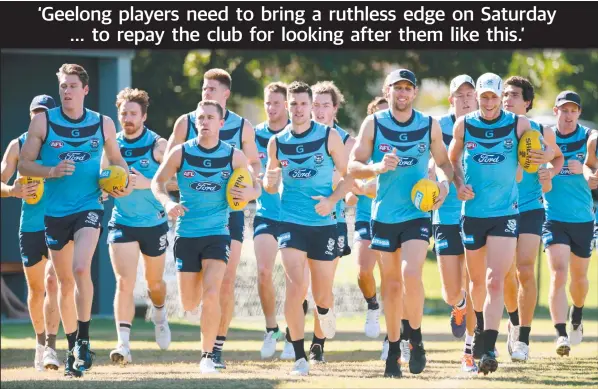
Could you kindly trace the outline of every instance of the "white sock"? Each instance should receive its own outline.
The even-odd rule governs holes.
[[[118,342],[128,348],[129,346],[129,342],[131,327],[131,323],[123,322],[119,322],[118,338]]]
[[[470,354],[472,353],[472,345],[474,337],[475,336],[470,335],[466,333],[465,343],[464,350],[465,353]]]
[[[455,306],[460,309],[464,309],[466,306],[466,294],[467,293],[463,292],[463,297],[461,301]]]
[[[153,317],[153,321],[156,323],[162,323],[167,320],[166,319],[166,313],[163,304],[161,307],[157,307],[154,305]]]

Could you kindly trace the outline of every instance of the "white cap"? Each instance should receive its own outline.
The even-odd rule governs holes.
[[[502,96],[503,87],[503,83],[501,78],[497,75],[493,73],[485,73],[478,78],[476,85],[476,92],[479,96],[485,92],[489,91],[495,93],[498,97]]]
[[[464,74],[457,76],[451,80],[449,90],[449,94],[452,94],[451,95],[458,90],[460,86],[466,83],[469,83],[475,90],[475,83],[473,79],[468,75],[467,74]]]

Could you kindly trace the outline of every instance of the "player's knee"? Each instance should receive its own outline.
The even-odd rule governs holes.
[[[393,279],[385,280],[383,285],[384,289],[387,293],[386,299],[391,298],[402,298],[403,290],[403,284],[400,279]]]
[[[203,292],[202,301],[204,308],[208,308],[220,304],[219,299],[219,293],[218,288],[214,287],[208,287]]]
[[[45,288],[47,293],[51,295],[56,295],[58,291],[58,283],[57,278],[55,274],[47,273],[45,279]]]
[[[488,293],[495,296],[503,293],[504,289],[504,277],[497,274],[491,271],[488,275],[486,281],[486,286]]]
[[[197,308],[198,304],[192,298],[180,296],[182,297],[180,299],[181,305],[184,311],[191,311]]]
[[[403,279],[405,283],[412,283],[419,282],[421,281],[422,273],[422,269],[417,266],[412,266],[408,265],[404,268],[403,273]]]
[[[45,289],[43,283],[39,282],[35,282],[35,283],[30,282],[28,286],[28,291],[30,298],[43,298],[43,297],[45,293]]]
[[[86,277],[90,277],[91,275],[90,267],[82,264],[80,265],[75,265],[73,269],[73,273],[76,279],[77,278],[78,279]]]
[[[127,293],[125,294],[133,293],[135,281],[134,277],[133,279],[132,279],[128,277],[117,276],[117,288],[120,293]]]
[[[551,271],[551,281],[554,287],[557,288],[564,286],[567,282],[567,270],[566,266],[555,266]]]
[[[157,291],[161,290],[164,285],[165,287],[165,284],[163,280],[161,279],[155,279],[149,280],[151,279],[146,279],[148,287],[148,289],[150,292]]]
[[[534,269],[534,265],[532,264],[527,265],[527,264],[518,267],[517,275],[519,280],[520,284],[525,285],[535,281]]]
[[[66,278],[60,279],[58,279],[58,285],[61,296],[69,296],[73,294],[75,286],[75,282],[74,278],[70,277]]]
[[[444,287],[443,289],[442,287],[442,292],[443,298],[448,305],[455,305],[459,303],[463,297],[463,295],[461,289],[457,287]]]
[[[258,281],[261,285],[262,284],[270,282],[271,284],[272,280],[273,272],[271,268],[261,265],[263,266],[259,266],[258,271]]]

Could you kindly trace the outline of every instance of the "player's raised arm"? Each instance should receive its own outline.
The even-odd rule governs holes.
[[[62,161],[55,167],[44,166],[35,162],[38,156],[45,139],[47,130],[46,129],[47,124],[46,115],[36,115],[31,121],[29,126],[27,138],[23,145],[19,156],[18,169],[19,173],[23,176],[28,176],[48,178],[55,178],[67,175],[72,175],[75,169],[75,162],[67,160]]]

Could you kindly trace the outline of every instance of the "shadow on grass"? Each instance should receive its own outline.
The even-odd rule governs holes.
[[[55,389],[58,387],[67,389],[74,388],[83,388],[122,389],[123,387],[130,388],[149,389],[154,388],[158,389],[169,388],[195,388],[199,387],[206,388],[230,388],[251,389],[274,388],[280,384],[282,380],[274,379],[241,379],[235,378],[228,379],[223,376],[223,379],[201,376],[198,372],[197,377],[191,377],[188,379],[156,379],[155,377],[145,380],[141,379],[134,381],[129,380],[125,381],[101,381],[87,380],[86,378],[55,381],[48,380],[42,381],[36,380],[26,381],[10,382],[2,381],[2,388],[11,389],[23,388],[24,389]]]

